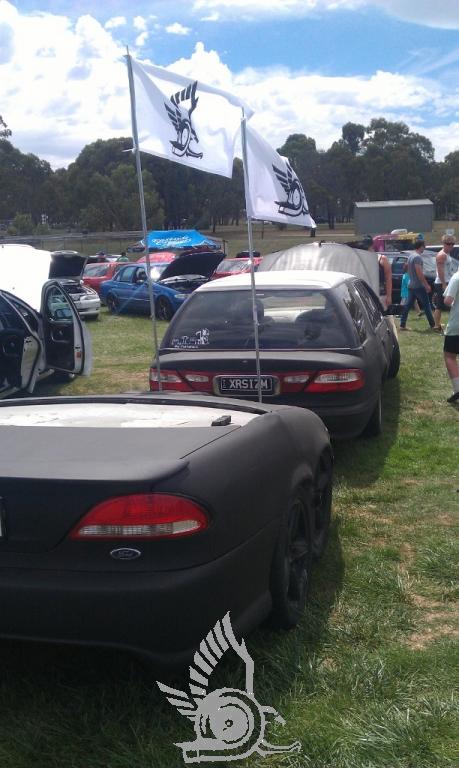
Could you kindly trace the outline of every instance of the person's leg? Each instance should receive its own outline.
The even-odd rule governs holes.
[[[459,366],[458,362],[459,348],[459,335],[446,335],[444,342],[444,358],[447,371],[452,383],[453,391],[453,395],[446,400],[451,403],[459,401]]]
[[[425,312],[426,318],[431,328],[435,327],[435,322],[433,317],[428,294],[424,287],[415,290],[415,296]]]
[[[435,327],[441,329],[441,323],[442,303],[442,286],[436,283],[434,287],[433,302],[434,310],[433,315],[434,319]]]
[[[414,305],[416,298],[414,290],[409,289],[407,302],[403,307],[401,314],[400,321],[400,329],[404,329],[406,325],[407,318],[410,310]]]

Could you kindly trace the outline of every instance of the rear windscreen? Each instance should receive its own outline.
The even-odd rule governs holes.
[[[260,349],[310,349],[351,347],[353,341],[350,329],[329,292],[311,289],[272,289],[256,291],[259,343]],[[185,349],[254,349],[254,335],[252,301],[250,291],[227,291],[205,291],[192,295],[180,313],[171,324],[163,340],[162,348]]]

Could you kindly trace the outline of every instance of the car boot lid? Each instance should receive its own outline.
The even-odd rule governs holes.
[[[1,244],[0,249],[0,289],[5,290],[29,304],[35,310],[39,311],[41,304],[41,293],[44,283],[51,278],[75,278],[79,279],[86,263],[86,257],[71,251],[52,252],[45,250],[40,250],[24,244]]]

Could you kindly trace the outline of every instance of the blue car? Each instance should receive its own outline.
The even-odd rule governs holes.
[[[146,268],[145,264],[128,264],[119,270],[112,279],[101,284],[100,294],[102,303],[106,304],[111,313],[116,314],[121,312],[134,313],[150,313],[150,304]],[[162,285],[158,282],[153,282],[153,288],[155,303],[155,314],[158,319],[169,321],[187,297],[188,293],[181,290],[177,290]],[[151,264],[151,271],[153,280],[158,278],[167,265],[163,264]]]
[[[194,290],[207,281],[224,255],[221,251],[207,251],[205,252],[189,252],[181,255],[169,263],[159,262],[150,264],[155,303],[155,314],[158,319],[169,321],[186,299]],[[100,290],[101,301],[115,314],[122,312],[150,312],[150,307],[146,268],[144,263],[131,263],[118,270],[113,279],[103,283]]]

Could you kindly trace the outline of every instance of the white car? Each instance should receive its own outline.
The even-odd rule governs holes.
[[[7,397],[19,391],[32,393],[37,381],[53,372],[57,372],[67,378],[77,374],[90,374],[92,360],[90,336],[79,316],[76,306],[58,279],[47,279],[50,271],[58,271],[58,260],[52,260],[50,252],[37,250],[28,246],[5,245],[0,247],[0,398]]]
[[[0,290],[0,398],[8,397],[20,391],[32,393],[38,380],[55,372],[69,378],[74,375],[90,373],[92,360],[90,336],[79,316],[74,304],[57,281],[48,281],[43,287],[40,313],[25,302],[6,291]]]

